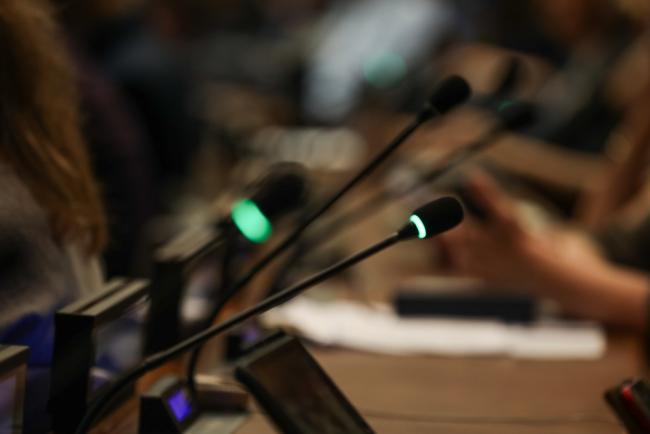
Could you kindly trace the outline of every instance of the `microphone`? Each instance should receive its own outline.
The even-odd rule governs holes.
[[[197,261],[220,245],[221,241],[235,231],[241,233],[248,241],[258,244],[267,241],[273,230],[273,223],[305,203],[309,190],[309,183],[306,169],[298,163],[289,163],[285,162],[272,165],[266,174],[260,177],[246,188],[244,197],[234,203],[229,216],[221,219],[214,224],[211,231],[198,232],[194,230],[183,232],[157,249],[154,255],[156,259],[165,260],[173,259],[187,263]]]
[[[448,158],[444,166],[438,169],[434,169],[421,179],[422,183],[432,183],[458,166],[476,154],[493,144],[498,137],[503,133],[507,131],[515,131],[523,129],[532,124],[536,121],[536,113],[533,105],[528,103],[511,101],[504,101],[500,106],[497,112],[497,116],[498,120],[483,137],[474,143],[458,151]]]
[[[230,218],[232,222],[246,239],[257,244],[267,241],[272,233],[272,222],[303,205],[309,192],[306,171],[303,166],[297,163],[285,162],[274,164],[268,174],[251,185],[249,189],[256,192],[248,197],[236,202],[232,208]]]
[[[466,81],[461,76],[451,76],[441,82],[433,92],[429,100],[428,105],[422,109],[417,118],[423,121],[429,120],[437,115],[443,115],[468,100],[471,94],[471,89]]]
[[[528,103],[507,101],[502,103],[497,113],[497,122],[481,139],[451,155],[443,164],[419,176],[417,181],[400,191],[401,196],[410,194],[425,185],[434,183],[458,166],[491,145],[500,134],[507,131],[516,131],[528,127],[536,121],[536,113],[533,105]],[[391,193],[381,191],[367,199],[351,210],[345,213],[319,231],[311,239],[322,239],[344,227],[362,220],[368,215],[384,207],[392,197]]]
[[[171,348],[148,357],[141,364],[125,373],[91,404],[75,432],[79,434],[85,434],[93,423],[120,393],[123,389],[143,375],[205,342],[210,339],[272,309],[294,298],[301,293],[338,273],[399,242],[414,239],[429,239],[460,224],[463,219],[463,209],[460,203],[452,197],[446,197],[431,202],[419,208],[411,214],[409,221],[399,230],[383,240],[276,294],[245,310],[223,322],[212,326],[196,334]]]
[[[427,204],[415,210],[411,215],[407,224],[396,233],[400,240],[404,240],[417,237],[419,239],[428,239],[452,229],[463,221],[464,216],[464,212],[458,200],[452,197],[443,197]]]
[[[458,76],[451,76],[440,83],[433,92],[428,102],[418,114],[413,122],[409,125],[379,154],[374,158],[356,175],[331,196],[327,201],[308,217],[279,245],[263,258],[223,296],[222,300],[214,310],[211,316],[213,320],[223,306],[235,292],[247,285],[254,277],[260,271],[295,242],[310,225],[324,214],[337,202],[354,187],[370,174],[393,153],[397,150],[397,148],[425,122],[435,117],[443,115],[464,102],[469,98],[471,91],[466,81]]]
[[[232,262],[239,238],[233,236],[239,231],[247,241],[257,244],[267,241],[273,231],[273,223],[304,203],[309,190],[309,184],[306,170],[298,163],[279,163],[271,166],[267,173],[259,178],[245,189],[246,196],[235,203],[228,218],[223,218],[212,227],[202,230],[192,229],[184,232],[156,250],[154,256],[150,310],[145,333],[145,353],[150,354],[169,347],[179,341],[182,319],[180,313],[184,283],[184,275],[208,255],[220,248],[224,249],[221,264],[221,279],[217,293],[223,292],[231,283]]]
[[[428,102],[417,115],[413,121],[407,126],[389,143],[387,147],[371,160],[360,172],[347,182],[307,218],[275,248],[260,260],[240,279],[227,291],[220,296],[209,317],[210,323],[214,321],[221,310],[234,294],[245,286],[262,270],[297,241],[307,229],[353,188],[373,172],[389,157],[423,124],[429,120],[445,114],[466,101],[470,97],[471,89],[465,80],[458,76],[452,76],[440,82],[434,90]],[[198,360],[200,348],[192,353],[188,365],[189,390],[194,390],[194,385],[192,381]]]

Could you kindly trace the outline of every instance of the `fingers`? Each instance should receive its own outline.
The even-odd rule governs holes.
[[[505,235],[514,236],[522,230],[522,225],[517,216],[516,208],[514,203],[500,188],[494,180],[483,172],[477,172],[470,178],[469,183],[470,191],[474,198],[484,209],[488,217],[487,224]]]
[[[494,251],[494,241],[490,235],[486,233],[484,229],[468,223],[445,234],[439,237],[447,258],[450,271],[460,275],[471,277],[480,277],[483,273],[482,267],[492,261],[485,261],[486,256],[492,255]]]

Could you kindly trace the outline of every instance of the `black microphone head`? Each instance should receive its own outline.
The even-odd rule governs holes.
[[[435,112],[430,115],[437,114],[445,114],[457,106],[467,101],[471,94],[471,89],[468,83],[461,76],[454,75],[445,79],[437,85],[429,100],[430,109],[431,109]]]
[[[309,188],[308,180],[305,169],[299,163],[280,163],[272,166],[269,172],[251,185],[248,189],[252,193],[246,198],[235,203],[231,211],[231,221],[247,239],[256,243],[265,242],[271,235],[273,221],[301,206],[305,203]]]
[[[530,126],[536,122],[537,119],[535,107],[530,103],[507,101],[501,104],[498,110],[498,116],[501,124],[501,128],[505,130],[520,130]]]
[[[250,189],[253,193],[249,196],[252,201],[256,203],[260,210],[268,219],[272,220],[290,212],[296,209],[304,204],[308,193],[308,182],[307,171],[302,165],[295,163],[284,162],[275,164],[269,169],[268,173],[252,184]]]
[[[399,238],[403,240],[412,238],[427,239],[449,230],[455,227],[463,221],[464,215],[463,207],[458,200],[452,197],[444,197],[433,201],[419,208],[413,212],[409,219],[409,223],[402,228],[398,233]]]

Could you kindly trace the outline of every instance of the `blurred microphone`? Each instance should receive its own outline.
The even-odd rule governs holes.
[[[239,280],[227,291],[222,295],[209,316],[209,321],[213,322],[226,303],[241,289],[245,287],[255,276],[300,239],[304,231],[333,207],[341,198],[372,173],[387,159],[423,124],[429,120],[444,115],[459,105],[467,101],[471,93],[471,89],[465,80],[458,76],[452,76],[440,82],[434,90],[428,102],[416,116],[414,120],[407,126],[389,143],[387,147],[376,156],[356,175],[339,189],[309,216],[276,247],[259,261]],[[200,348],[192,353],[188,366],[189,387],[193,390],[194,385],[191,381],[198,360]]]
[[[345,213],[330,223],[324,228],[317,231],[310,239],[318,242],[343,228],[358,222],[387,205],[394,196],[402,197],[410,194],[423,187],[434,183],[458,166],[494,143],[500,134],[509,131],[517,131],[532,125],[536,120],[536,114],[532,104],[520,102],[502,102],[500,108],[497,112],[497,121],[483,137],[477,141],[456,152],[438,166],[426,172],[417,174],[410,183],[401,187],[399,192],[380,191]]]
[[[250,242],[258,244],[267,241],[273,232],[273,224],[286,215],[305,204],[309,189],[309,182],[306,169],[298,163],[278,163],[271,166],[268,172],[245,189],[245,196],[234,203],[228,217],[221,218],[213,227],[200,231],[195,228],[184,231],[156,250],[154,258],[168,260],[174,259],[188,263],[198,260],[218,247],[223,240],[234,233],[239,233]]]
[[[149,318],[146,331],[145,352],[149,354],[168,348],[180,340],[183,326],[182,309],[184,291],[187,273],[209,255],[221,249],[221,268],[219,285],[215,289],[218,295],[231,285],[231,277],[236,266],[234,262],[241,238],[235,235],[240,234],[248,241],[257,244],[266,242],[272,235],[274,223],[306,202],[309,186],[306,170],[301,165],[294,163],[279,163],[270,167],[267,173],[251,184],[245,191],[245,198],[236,201],[229,216],[222,219],[212,227],[202,228],[191,228],[183,232],[156,250],[153,255],[154,261],[152,273],[152,291]]]
[[[463,148],[447,159],[442,167],[433,170],[421,178],[421,183],[432,183],[458,166],[476,154],[493,144],[499,136],[505,132],[511,132],[521,130],[533,124],[536,120],[536,113],[533,105],[528,103],[512,101],[506,101],[501,104],[497,113],[497,121],[483,137],[472,144]]]
[[[324,214],[330,210],[339,200],[362,181],[368,177],[385,161],[424,123],[434,118],[444,115],[470,98],[471,89],[465,80],[458,76],[452,76],[439,83],[432,93],[427,103],[407,126],[376,156],[356,175],[335,192],[319,207],[312,213],[277,246],[259,261],[239,280],[221,295],[208,318],[208,324],[212,323],[229,300],[240,290],[250,283],[255,276],[299,240],[303,233],[307,229]],[[198,363],[201,348],[199,347],[192,354],[188,363],[187,374],[190,390],[194,390],[194,372]]]
[[[411,214],[408,222],[399,230],[383,240],[280,292],[245,310],[225,321],[198,333],[171,348],[148,357],[138,366],[130,370],[117,379],[90,407],[76,431],[77,434],[86,434],[92,424],[122,391],[141,376],[207,341],[212,338],[293,299],[301,293],[346,269],[400,242],[412,239],[428,239],[453,228],[463,221],[463,208],[457,200],[451,197],[445,197],[429,203],[419,208]]]
[[[459,105],[467,101],[471,94],[471,89],[466,81],[459,76],[451,76],[440,83],[432,94],[427,105],[420,111],[417,118],[421,121],[426,121],[438,115],[443,115],[450,111]]]
[[[285,215],[305,205],[309,190],[308,179],[306,171],[300,164],[284,162],[273,165],[267,175],[252,184],[249,188],[253,193],[235,203],[232,208],[229,219],[246,239],[254,243],[262,243],[268,240],[273,231],[273,223]]]

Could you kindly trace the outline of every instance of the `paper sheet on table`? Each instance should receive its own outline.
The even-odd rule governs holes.
[[[567,360],[572,359],[596,359],[602,357],[606,348],[606,339],[601,327],[590,323],[562,322],[543,322],[528,326],[510,325],[498,321],[480,320],[436,319],[408,319],[400,318],[388,308],[376,308],[347,301],[319,302],[302,297],[265,315],[264,320],[269,325],[293,328],[305,337],[320,344],[345,347],[370,352],[390,354],[426,354],[460,356],[504,355],[518,358]]]

